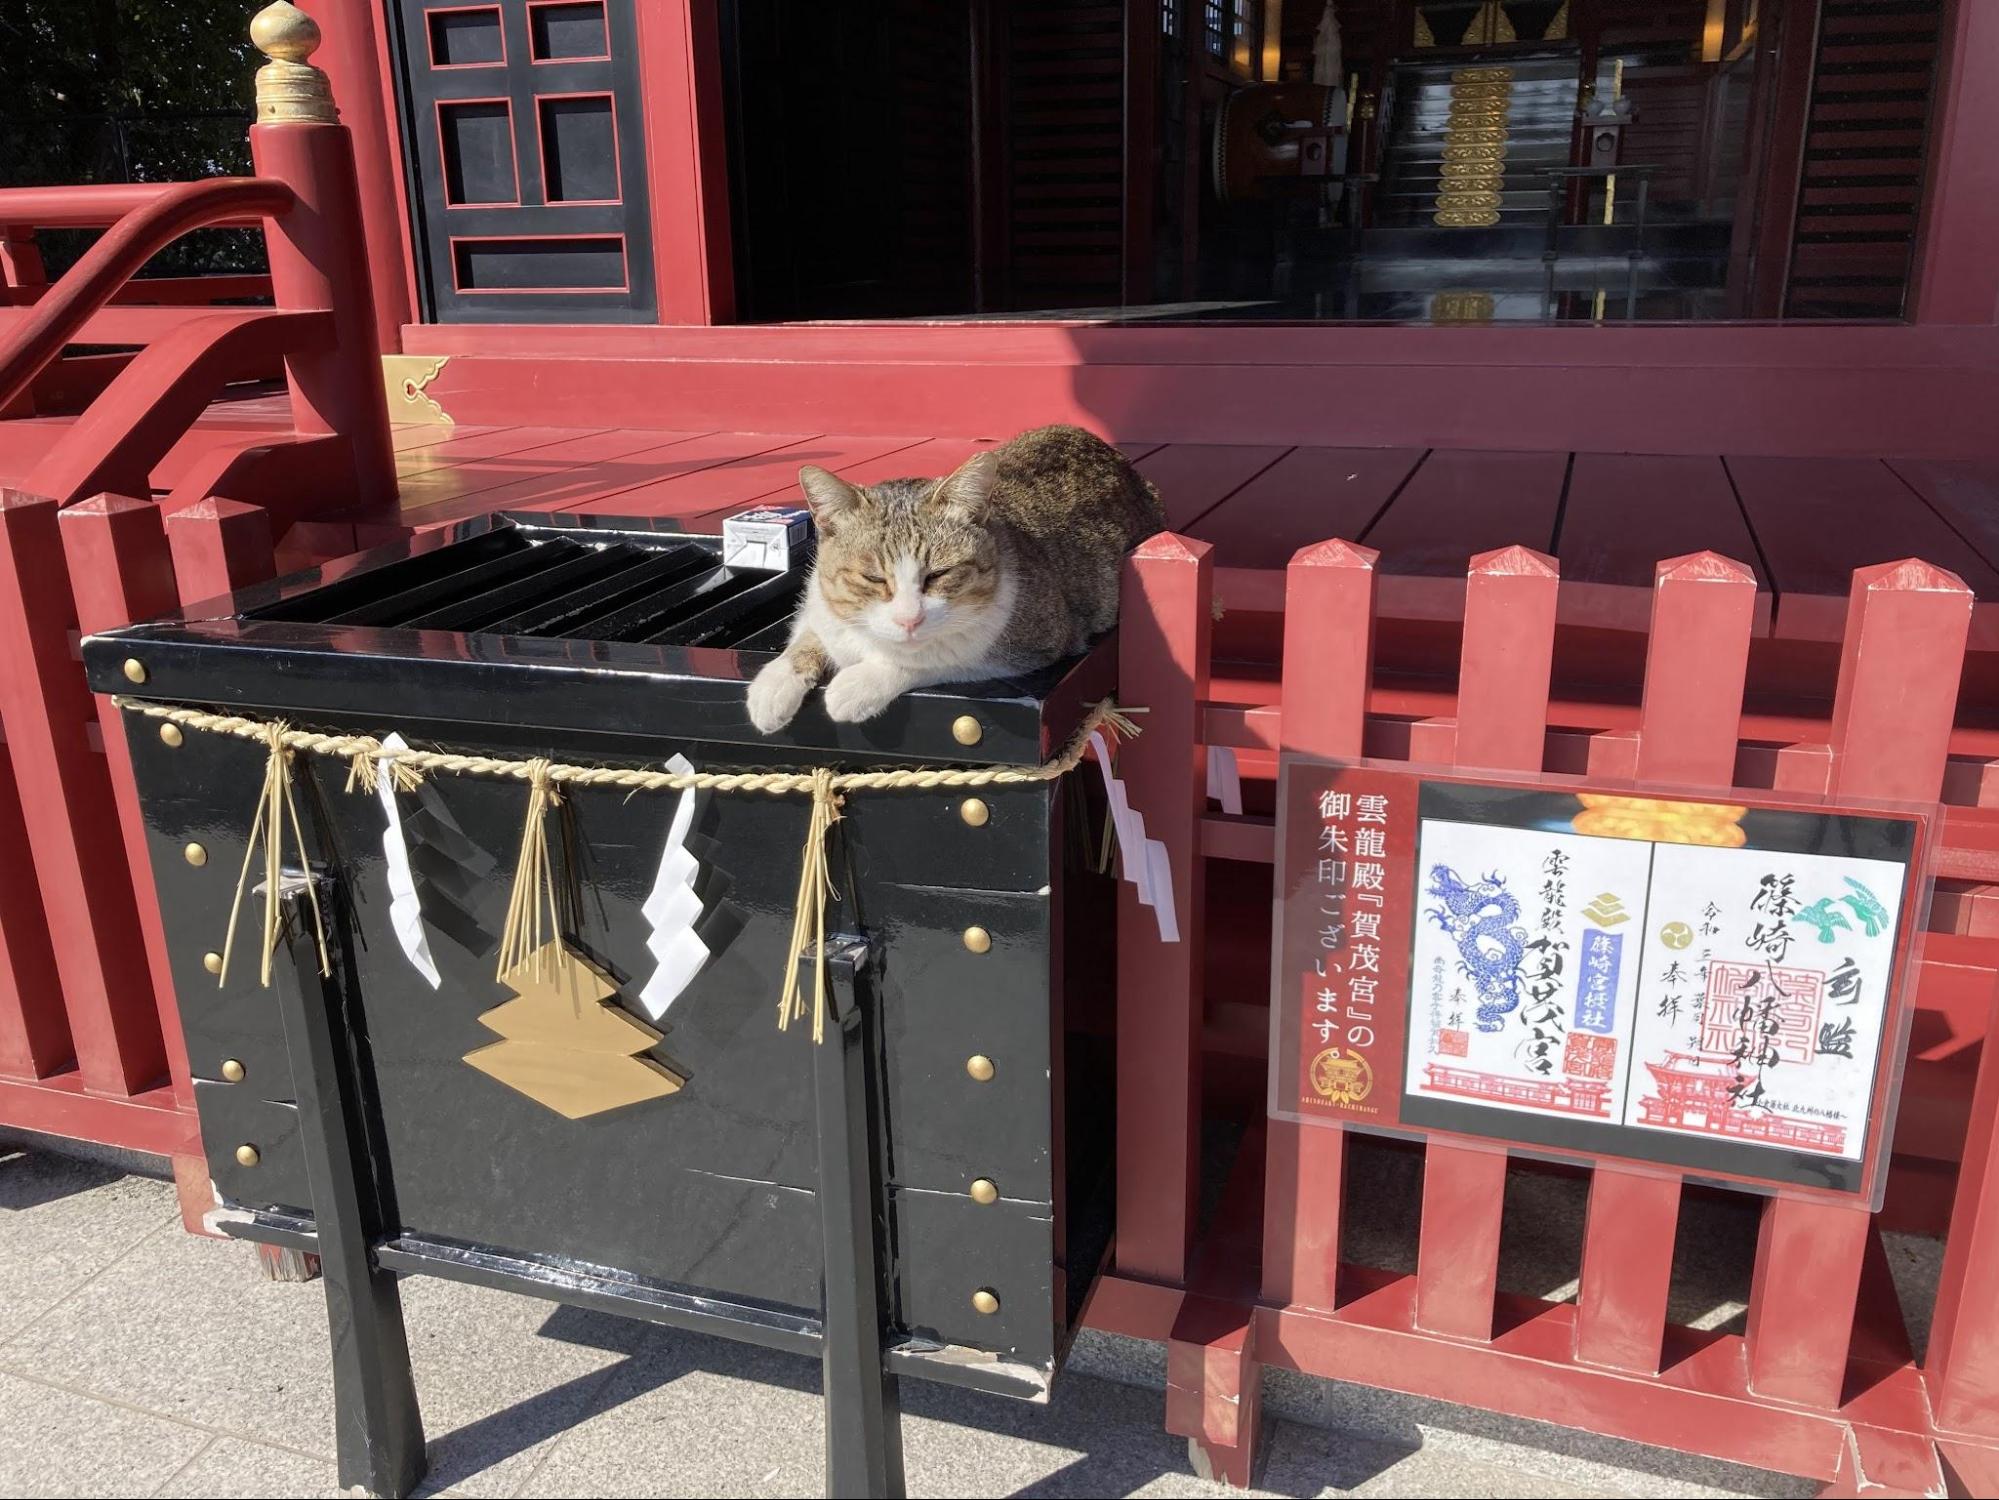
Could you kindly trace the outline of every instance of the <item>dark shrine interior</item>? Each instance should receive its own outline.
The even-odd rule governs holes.
[[[739,310],[746,320],[1010,318],[1440,322],[1892,320],[1904,315],[1939,43],[1940,0],[1861,6],[1840,0],[1135,0],[1124,5],[1071,0],[896,0],[841,7],[726,0],[722,17]]]

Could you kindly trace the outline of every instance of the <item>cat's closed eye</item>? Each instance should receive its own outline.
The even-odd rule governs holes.
[[[961,573],[966,565],[959,563],[933,570],[925,574],[922,586],[927,590]]]

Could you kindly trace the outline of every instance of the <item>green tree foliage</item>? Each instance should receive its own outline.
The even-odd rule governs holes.
[[[248,25],[257,5],[229,0],[0,0],[0,185],[191,180],[250,171],[247,133],[259,56],[248,40]],[[152,270],[249,269],[261,260],[261,246],[243,231],[215,231],[192,236],[157,261]],[[78,235],[49,233],[40,236],[52,274],[79,253]]]
[[[0,8],[0,98],[8,101],[4,131],[15,138],[0,159],[0,179],[11,183],[110,181],[129,175],[136,180],[179,180],[247,169],[245,130],[258,57],[247,38],[251,7],[224,0],[7,0]],[[121,153],[113,121],[124,123],[125,147]]]

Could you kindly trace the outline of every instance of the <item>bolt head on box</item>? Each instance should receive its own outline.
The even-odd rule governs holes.
[[[995,1067],[993,1061],[985,1055],[980,1054],[969,1057],[965,1065],[967,1074],[975,1081],[984,1082],[989,1081],[995,1076]]]
[[[135,684],[142,684],[147,681],[148,673],[143,663],[136,658],[127,658],[123,664],[123,673],[127,680]]]
[[[969,1195],[975,1203],[982,1205],[990,1205],[998,1199],[998,1191],[996,1185],[990,1178],[978,1178],[973,1181],[969,1189]]]
[[[989,1289],[981,1288],[973,1293],[971,1300],[972,1306],[979,1314],[989,1316],[995,1314],[999,1310],[1000,1302],[995,1293]]]
[[[218,975],[222,973],[223,963],[221,953],[213,951],[209,951],[203,954],[203,966],[207,972]]]
[[[245,1143],[237,1147],[234,1154],[239,1165],[246,1167],[255,1167],[261,1161],[260,1152],[254,1144]]]
[[[974,926],[964,930],[962,941],[966,949],[975,954],[983,954],[991,950],[992,940],[988,931],[982,927]]]
[[[233,1058],[228,1058],[222,1062],[220,1072],[224,1080],[233,1083],[241,1082],[246,1077],[246,1070],[242,1062]]]
[[[205,847],[197,842],[191,842],[184,847],[184,858],[189,865],[198,868],[204,866],[207,862],[208,856]]]
[[[978,720],[970,715],[961,715],[955,719],[952,725],[952,733],[955,740],[960,744],[968,747],[977,745],[983,737],[983,730]]]
[[[162,723],[159,733],[162,742],[170,748],[178,748],[184,744],[184,735],[180,727],[172,723]]]
[[[990,819],[990,807],[980,798],[968,798],[961,804],[960,815],[963,822],[970,827],[984,827]]]

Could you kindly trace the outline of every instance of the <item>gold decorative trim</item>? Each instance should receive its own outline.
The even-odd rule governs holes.
[[[1495,313],[1495,297],[1486,291],[1447,289],[1433,293],[1430,309],[1430,317],[1433,322],[1491,322]]]
[[[662,1039],[662,1033],[618,1007],[616,985],[595,966],[556,937],[504,980],[516,996],[479,1017],[480,1023],[503,1039],[464,1054],[464,1062],[571,1121],[675,1093],[683,1086],[685,1078],[644,1054]]]
[[[403,355],[383,355],[382,360],[385,390],[391,421],[408,424],[434,424],[455,425],[454,419],[426,390],[447,366],[450,356],[434,357]]]
[[[1497,222],[1509,130],[1513,70],[1470,68],[1454,71],[1439,187],[1432,221],[1442,227],[1489,227]],[[1498,5],[1488,4],[1473,24],[1489,29]]]
[[[250,40],[270,60],[256,72],[257,123],[336,123],[338,117],[327,75],[307,61],[322,43],[321,29],[311,17],[287,0],[278,0],[257,13],[250,24]]]
[[[1543,41],[1549,41],[1567,39],[1569,31],[1570,0],[1562,0],[1560,7],[1544,32]]]
[[[1424,14],[1419,9],[1415,15],[1414,46],[1418,48],[1433,48],[1436,44],[1434,35]]]

